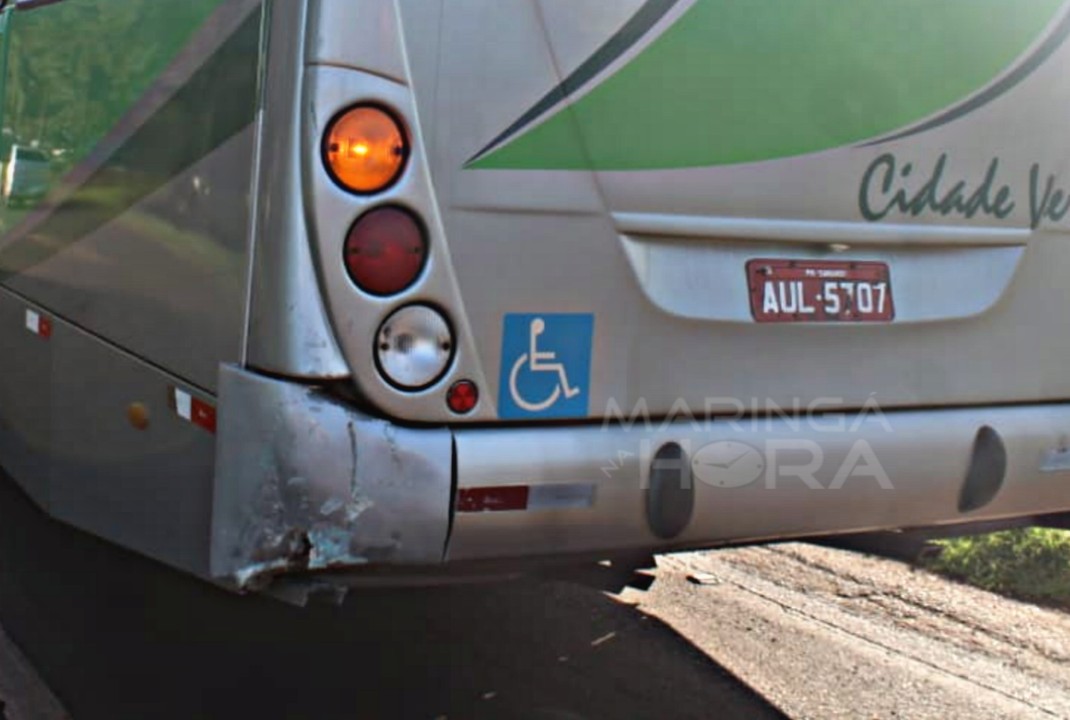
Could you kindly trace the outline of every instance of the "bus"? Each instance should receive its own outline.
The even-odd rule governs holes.
[[[669,551],[844,533],[1002,521],[1070,511],[1070,156],[1065,113],[1070,106],[1070,4],[1064,0],[883,0],[752,0],[5,0],[0,11],[0,151],[6,195],[0,209],[0,466],[48,516],[236,592],[514,572],[546,561],[591,563]]]

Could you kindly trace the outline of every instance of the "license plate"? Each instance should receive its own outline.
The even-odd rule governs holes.
[[[891,322],[895,315],[889,266],[881,262],[788,260],[780,259],[755,259],[746,263],[752,314],[756,322]]]

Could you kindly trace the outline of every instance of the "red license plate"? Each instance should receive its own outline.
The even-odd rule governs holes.
[[[895,315],[889,266],[880,262],[818,261],[771,259],[757,259],[747,262],[747,274],[753,318],[758,322],[891,322]]]

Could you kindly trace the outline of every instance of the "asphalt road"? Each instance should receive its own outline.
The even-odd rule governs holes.
[[[1070,717],[1070,614],[996,596],[896,562],[802,543],[711,553],[690,553],[662,559],[655,591],[643,598],[643,609],[666,622],[727,669],[733,671],[790,717],[834,720],[852,718],[930,720],[992,720]],[[687,577],[702,579],[703,585],[688,584]]]
[[[568,718],[782,718],[775,708],[662,621],[595,591],[560,583],[535,582],[352,594],[341,608],[327,605],[298,609],[270,599],[232,596],[44,519],[5,481],[0,483],[0,619],[75,720],[143,718]]]

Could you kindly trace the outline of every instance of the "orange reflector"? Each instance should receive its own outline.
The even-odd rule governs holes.
[[[346,189],[359,194],[370,194],[383,191],[396,182],[404,169],[409,150],[404,131],[399,121],[389,112],[379,107],[363,105],[351,108],[334,119],[327,130],[323,144],[324,161],[333,179]]]

